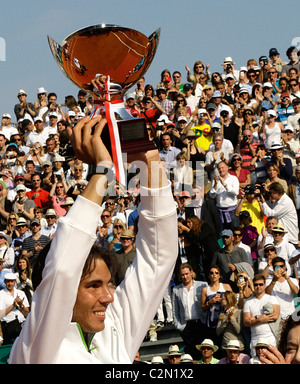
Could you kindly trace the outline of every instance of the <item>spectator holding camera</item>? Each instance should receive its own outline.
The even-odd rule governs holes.
[[[234,69],[234,67],[235,63],[233,61],[231,57],[225,57],[223,64],[224,70],[222,76],[223,80],[225,80],[226,76],[226,75],[231,74],[233,75],[236,82],[240,81],[239,80],[239,71]]]

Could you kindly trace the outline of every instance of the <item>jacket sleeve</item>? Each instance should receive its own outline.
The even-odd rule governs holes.
[[[114,302],[110,305],[109,309],[120,334],[123,334],[125,347],[132,362],[142,342],[170,281],[178,253],[176,208],[169,185],[160,189],[148,189],[141,186],[141,202],[138,209],[139,213],[138,232],[136,240],[136,257],[126,272],[125,278],[115,292]]]

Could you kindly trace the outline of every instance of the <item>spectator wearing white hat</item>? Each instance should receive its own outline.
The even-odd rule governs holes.
[[[47,92],[44,87],[39,87],[37,90],[37,99],[34,104],[34,107],[37,114],[41,119],[44,112],[48,109],[47,106],[48,102],[47,101]]]
[[[3,345],[13,344],[14,340],[18,337],[21,330],[21,325],[25,320],[29,312],[29,305],[28,301],[24,292],[15,288],[17,278],[14,273],[7,273],[4,278],[5,285],[6,287],[0,291],[0,308],[1,326],[3,334]]]
[[[56,213],[54,209],[51,208],[46,211],[45,217],[47,221],[47,226],[46,226],[40,230],[40,233],[43,235],[47,236],[51,239],[53,238],[57,229],[57,220],[59,217]]]
[[[14,268],[15,258],[15,254],[13,248],[10,247],[11,241],[11,237],[4,232],[2,230],[0,233],[0,256],[3,260],[4,258],[3,264],[3,268],[9,272],[12,272]]]
[[[200,351],[202,355],[202,359],[198,361],[198,364],[217,364],[219,363],[219,359],[215,358],[213,354],[218,351],[219,347],[216,345],[214,343],[211,339],[204,339],[201,344],[195,346]]]
[[[223,79],[225,79],[226,75],[231,74],[233,75],[236,82],[240,81],[239,80],[239,71],[234,69],[235,61],[234,63],[232,59],[229,55],[229,57],[225,57],[222,66],[223,64],[224,70],[222,76]]]
[[[276,102],[279,98],[279,96],[275,95],[273,91],[273,86],[269,81],[265,81],[267,82],[263,83],[263,99],[261,104],[261,108],[264,108],[271,109],[276,107]]]
[[[44,123],[41,117],[37,116],[39,117],[34,118],[34,122],[35,130],[31,131],[27,137],[26,144],[27,147],[31,147],[29,146],[34,145],[37,143],[41,143],[43,147],[46,145],[46,141],[49,136],[49,132],[48,130],[44,128]]]
[[[260,356],[264,356],[264,351],[269,349],[268,348],[269,344],[268,340],[262,338],[258,340],[256,344],[252,346],[253,350],[254,348],[255,350],[256,355],[250,359],[249,364],[262,364],[261,359],[260,361]]]
[[[249,364],[250,358],[251,357],[246,354],[242,353],[243,347],[240,346],[240,344],[239,340],[229,340],[227,344],[223,349],[225,349],[226,353],[226,357],[222,358],[219,362],[219,364]]]
[[[4,113],[2,116],[1,124],[0,129],[0,133],[3,133],[8,141],[11,137],[13,134],[18,134],[18,130],[10,125],[11,123],[11,115],[8,113]]]
[[[20,89],[17,95],[18,99],[19,99],[19,103],[14,105],[14,112],[16,116],[17,121],[21,119],[28,119],[32,121],[33,123],[33,119],[36,115],[36,112],[33,104],[29,102],[28,103],[26,99],[27,97],[27,93],[22,89]]]
[[[180,362],[180,358],[183,353],[181,352],[180,351],[178,345],[170,345],[169,350],[167,355],[168,361],[171,364],[177,364]]]
[[[221,114],[221,111],[228,111],[229,117],[230,118],[232,118],[233,114],[232,109],[228,105],[223,102],[223,98],[222,94],[219,90],[215,90],[212,95],[211,101],[216,105],[216,109],[215,116],[219,118],[220,118]]]
[[[163,358],[160,356],[153,356],[151,360],[151,364],[164,364]]]
[[[295,130],[292,125],[287,124],[284,129],[282,133],[282,143],[284,146],[282,153],[284,158],[289,158],[292,163],[293,169],[294,171],[297,165],[296,160],[296,154],[299,150],[300,148],[300,144],[299,139],[295,140]]]

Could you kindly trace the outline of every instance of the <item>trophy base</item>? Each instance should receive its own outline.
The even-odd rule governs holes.
[[[143,118],[134,118],[129,120],[117,121],[118,128],[121,147],[122,153],[132,154],[140,152],[146,152],[157,148],[155,144],[151,141],[149,139],[145,121]],[[111,155],[112,155],[111,143],[109,131],[108,124],[106,124],[101,135],[103,142]]]

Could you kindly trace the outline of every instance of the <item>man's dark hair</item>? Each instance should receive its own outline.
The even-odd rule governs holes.
[[[269,192],[273,192],[278,193],[281,195],[285,194],[283,186],[279,183],[278,182],[274,182],[270,185],[269,190]]]

